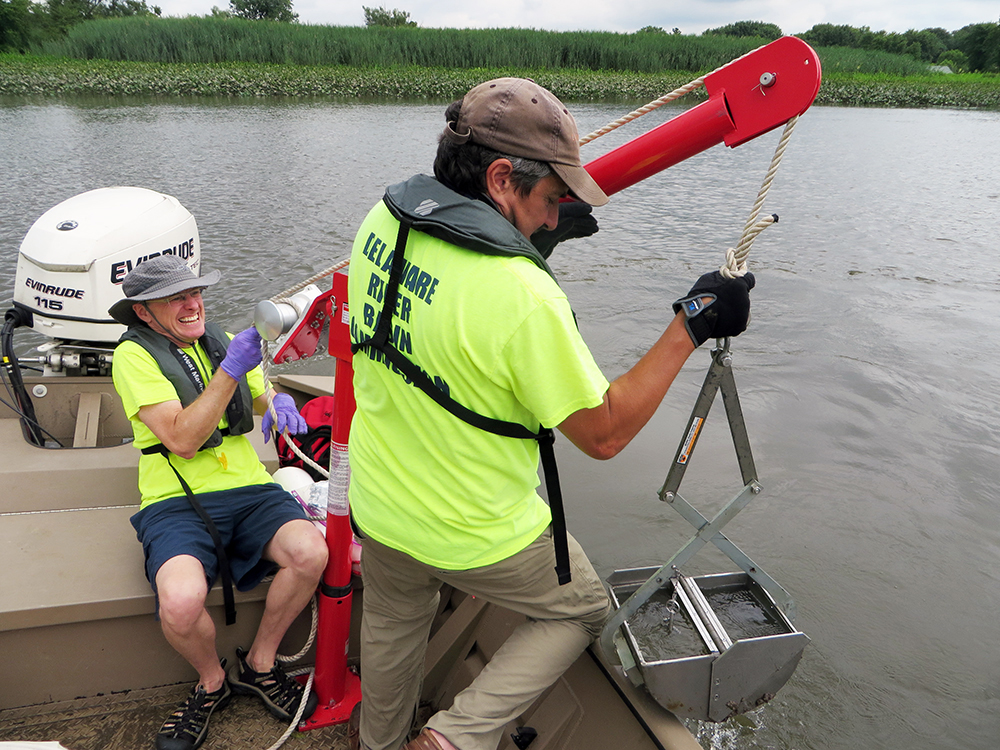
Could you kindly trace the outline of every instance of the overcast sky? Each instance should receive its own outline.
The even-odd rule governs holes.
[[[411,13],[409,17],[423,27],[470,28],[519,27],[561,31],[568,30],[591,30],[632,32],[646,26],[657,26],[669,30],[679,28],[684,34],[699,34],[706,30],[745,19],[776,24],[786,33],[800,33],[821,22],[897,32],[934,27],[954,31],[972,23],[1000,21],[1000,4],[995,0],[838,0],[834,3],[815,0],[630,0],[620,3],[611,0],[501,0],[497,2],[473,2],[459,0],[293,0],[292,6],[302,24],[360,26],[364,24],[363,6],[397,9]],[[147,5],[160,7],[164,16],[207,15],[213,6],[228,10],[229,0],[147,0]]]

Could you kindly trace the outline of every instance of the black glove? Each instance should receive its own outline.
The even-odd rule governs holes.
[[[749,272],[743,276],[728,280],[718,270],[701,276],[685,297],[673,303],[674,313],[684,311],[686,316],[685,325],[696,348],[710,338],[734,337],[743,332],[749,323],[750,307],[749,291],[755,287],[755,277]],[[710,301],[702,303],[703,297],[711,297]]]
[[[557,226],[554,230],[547,230],[543,229],[536,232],[530,238],[532,243],[539,251],[543,258],[549,258],[556,244],[565,240],[589,236],[599,231],[596,218],[592,216],[592,207],[588,204],[577,201],[560,202],[559,209],[559,218]]]

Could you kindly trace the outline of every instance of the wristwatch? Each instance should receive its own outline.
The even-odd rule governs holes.
[[[673,306],[675,313],[683,310],[685,317],[685,327],[692,341],[696,347],[711,337],[714,320],[710,321],[701,313],[718,298],[715,294],[708,292],[702,292],[694,296],[678,300]],[[709,298],[708,303],[704,302],[704,298]]]
[[[704,293],[697,296],[684,299],[679,301],[679,304],[688,319],[695,317],[709,304],[715,301],[716,295],[709,293]],[[704,297],[709,297],[710,301],[706,304],[703,300]]]
[[[689,318],[693,317],[699,313],[704,307],[701,297],[696,297],[689,299],[683,300],[681,304],[686,316]]]

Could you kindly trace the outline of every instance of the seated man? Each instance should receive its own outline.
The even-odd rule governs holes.
[[[312,597],[327,561],[327,544],[295,499],[273,482],[245,434],[253,427],[252,406],[265,415],[263,428],[299,432],[306,427],[289,395],[275,396],[276,425],[266,411],[268,387],[258,366],[262,359],[260,335],[251,327],[232,338],[206,319],[201,292],[221,278],[218,270],[199,278],[178,256],[165,255],[140,263],[122,282],[126,296],[108,312],[128,328],[114,354],[113,379],[134,432],[135,446],[143,452],[139,464],[140,510],[130,519],[144,548],[147,577],[157,595],[159,617],[166,640],[197,670],[200,679],[191,694],[165,722],[156,737],[157,750],[194,750],[204,741],[212,712],[227,705],[233,692],[259,695],[272,714],[289,721],[297,710],[304,689],[275,663],[277,648],[288,627]],[[215,648],[215,624],[204,605],[208,590],[220,574],[227,594],[227,619],[232,620],[230,581],[240,590],[249,590],[275,571],[258,631],[249,651],[237,650],[238,662],[228,676]],[[313,713],[314,703],[306,706],[303,718]]]

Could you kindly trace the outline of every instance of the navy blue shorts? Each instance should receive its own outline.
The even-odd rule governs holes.
[[[302,506],[278,484],[270,483],[196,495],[198,499],[216,525],[226,551],[235,587],[241,591],[250,590],[278,568],[274,562],[262,558],[265,547],[281,526],[291,520],[307,518]],[[185,495],[157,502],[134,514],[130,519],[144,550],[146,576],[155,591],[157,570],[170,558],[180,555],[190,555],[201,561],[210,588],[220,573],[215,545],[204,523],[193,508]]]

